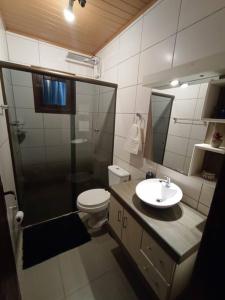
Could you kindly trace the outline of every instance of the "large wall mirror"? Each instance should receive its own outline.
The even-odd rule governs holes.
[[[204,143],[207,133],[208,123],[202,117],[202,113],[206,97],[207,90],[210,80],[219,78],[214,77],[206,79],[175,87],[162,89],[153,88],[152,91],[150,104],[148,126],[146,139],[147,139],[148,149],[145,149],[145,157],[149,158],[154,161],[167,167],[182,173],[188,175],[194,147],[194,145]]]

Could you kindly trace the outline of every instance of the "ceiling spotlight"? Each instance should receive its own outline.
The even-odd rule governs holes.
[[[187,83],[183,83],[181,86],[181,88],[186,88],[190,85]]]
[[[176,87],[178,84],[179,86],[179,81],[176,79],[170,82],[170,84],[171,86]]]
[[[78,0],[80,5],[82,6],[80,7],[85,7],[86,3],[86,0]]]
[[[75,18],[75,16],[73,12],[73,7],[75,0],[69,0],[68,5],[64,10],[64,16],[66,20],[67,21],[71,23],[74,22]]]

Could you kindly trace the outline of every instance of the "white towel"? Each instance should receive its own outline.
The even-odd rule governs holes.
[[[128,136],[125,142],[124,149],[130,153],[135,154],[137,155],[140,150],[141,153],[142,149],[142,140],[141,129],[141,125],[139,121],[137,124],[133,124],[130,129],[128,135]]]

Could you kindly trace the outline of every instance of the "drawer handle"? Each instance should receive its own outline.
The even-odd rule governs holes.
[[[127,217],[123,217],[123,228],[126,229],[127,227]]]
[[[152,251],[152,250],[151,246],[147,246],[147,249],[151,251]]]
[[[143,270],[146,271],[148,270],[148,266],[143,266]]]
[[[119,222],[121,222],[121,211],[120,210],[118,211],[117,220]]]

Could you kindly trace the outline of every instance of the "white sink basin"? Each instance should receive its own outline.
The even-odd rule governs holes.
[[[175,205],[180,202],[183,196],[183,194],[181,190],[176,184],[172,183],[170,183],[169,187],[167,186],[165,181],[161,179],[146,179],[148,180],[141,181],[136,187],[136,193],[139,198],[145,203],[154,207],[161,208],[161,209],[170,207]]]

